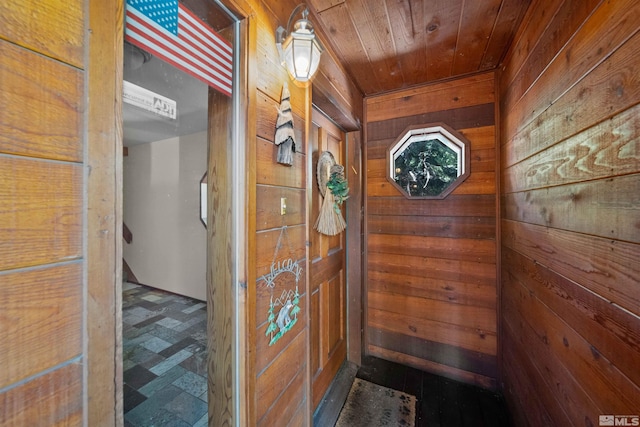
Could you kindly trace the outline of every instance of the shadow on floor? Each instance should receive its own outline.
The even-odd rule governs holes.
[[[380,385],[414,395],[417,399],[416,410],[416,427],[507,427],[511,425],[509,415],[504,400],[500,394],[418,370],[413,368],[373,357],[368,356],[363,358],[363,363],[356,373],[357,377]]]

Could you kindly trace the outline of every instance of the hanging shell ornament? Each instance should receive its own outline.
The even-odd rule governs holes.
[[[290,94],[286,81],[283,86],[280,105],[278,108],[278,115],[276,125],[276,129],[274,141],[278,147],[277,162],[289,166],[293,165],[293,154],[295,151],[295,140],[293,118],[290,101]]]

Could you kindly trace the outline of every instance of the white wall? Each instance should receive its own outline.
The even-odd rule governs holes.
[[[144,284],[201,300],[206,300],[206,230],[199,218],[200,181],[207,168],[207,136],[205,132],[144,144],[130,146],[123,166],[124,178],[123,201],[125,222],[133,234],[132,244],[124,244],[124,258],[139,281]]]

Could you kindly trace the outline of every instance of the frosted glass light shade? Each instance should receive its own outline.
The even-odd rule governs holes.
[[[324,49],[316,38],[312,27],[307,19],[301,19],[295,23],[293,31],[287,37],[282,45],[284,65],[292,78],[297,81],[302,82],[307,82],[314,76],[318,68],[321,54]]]

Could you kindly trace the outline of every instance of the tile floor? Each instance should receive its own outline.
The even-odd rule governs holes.
[[[123,342],[124,412],[125,426],[137,427],[164,426],[178,427],[207,425],[206,335],[206,306],[204,302],[173,294],[145,286],[129,283],[123,283]]]

